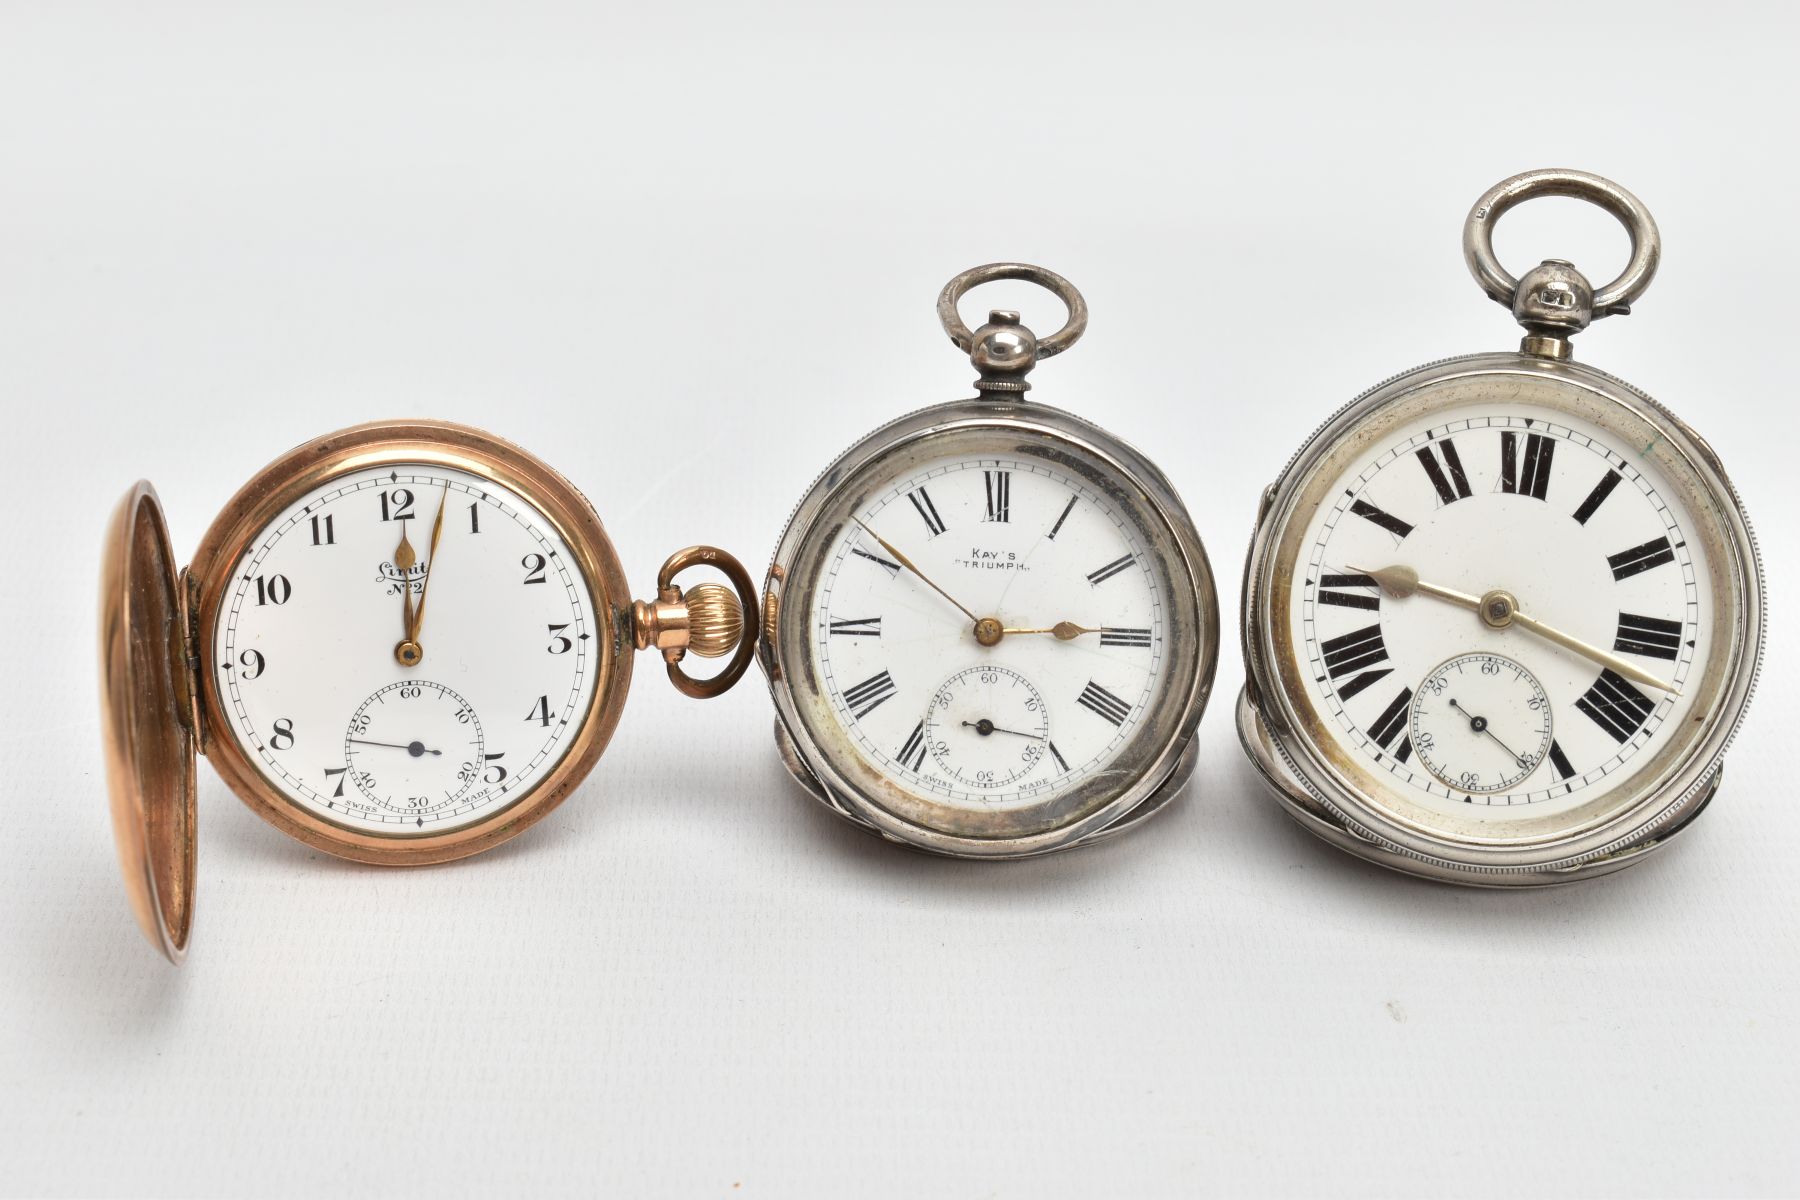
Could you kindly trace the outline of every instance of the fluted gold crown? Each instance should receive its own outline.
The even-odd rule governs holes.
[[[684,596],[689,622],[689,639],[687,649],[705,658],[721,657],[731,652],[739,642],[744,630],[743,614],[738,599],[730,587],[716,583],[701,583],[687,590]]]

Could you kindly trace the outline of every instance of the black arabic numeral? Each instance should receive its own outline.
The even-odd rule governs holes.
[[[254,581],[257,592],[257,606],[272,604],[279,606],[286,603],[291,595],[292,589],[289,581],[284,575],[277,574],[270,576],[257,576]]]
[[[547,559],[543,554],[532,553],[522,557],[521,564],[528,572],[523,582],[527,585],[536,584],[542,584],[546,582],[545,574],[547,566]]]
[[[257,679],[266,669],[266,660],[263,654],[255,650],[247,650],[241,654],[239,659],[242,669],[240,678],[246,681]]]
[[[384,491],[380,493],[380,499],[383,521],[407,520],[413,517],[414,495],[409,489],[400,488],[392,491]]]
[[[279,751],[284,751],[291,748],[295,742],[295,738],[292,720],[284,717],[276,719],[273,723],[271,736],[269,742],[272,749]]]

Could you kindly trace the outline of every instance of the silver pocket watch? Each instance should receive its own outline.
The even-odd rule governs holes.
[[[1653,279],[1660,252],[1659,232],[1642,202],[1612,182],[1580,171],[1538,170],[1504,180],[1477,201],[1464,226],[1465,260],[1488,297],[1508,306],[1527,332],[1519,350],[1446,359],[1391,378],[1338,411],[1306,442],[1263,498],[1244,580],[1243,635],[1248,677],[1237,711],[1243,745],[1291,816],[1325,840],[1373,862],[1424,877],[1489,886],[1548,884],[1601,875],[1640,860],[1689,824],[1718,790],[1724,755],[1754,689],[1765,614],[1758,554],[1745,514],[1715,453],[1686,423],[1629,384],[1571,359],[1570,338],[1597,318],[1625,314]],[[1492,225],[1519,201],[1551,194],[1598,204],[1625,224],[1633,251],[1622,275],[1596,290],[1571,263],[1550,259],[1516,280],[1496,260]]]
[[[1214,583],[1200,538],[1168,479],[1136,449],[1079,416],[1025,400],[1026,375],[1037,362],[1069,349],[1086,328],[1086,304],[1068,281],[1035,265],[993,263],[956,276],[937,303],[944,329],[978,369],[977,397],[924,408],[879,427],[836,458],[801,500],[782,535],[764,586],[762,663],[776,704],[778,746],[793,777],[832,811],[893,841],[967,859],[1022,857],[1084,844],[1137,825],[1179,793],[1195,767],[1197,729],[1217,664],[1218,618]],[[1069,310],[1064,328],[1040,340],[1012,312],[996,311],[972,333],[958,314],[957,301],[973,286],[999,279],[1030,280],[1057,295]]]

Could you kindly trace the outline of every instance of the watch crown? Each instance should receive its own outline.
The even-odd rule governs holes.
[[[701,657],[714,658],[730,653],[737,645],[744,631],[744,616],[738,600],[730,587],[716,583],[701,583],[687,590],[684,597],[688,613],[689,638],[687,648]]]
[[[755,651],[759,625],[745,613],[756,606],[756,592],[747,572],[736,558],[713,546],[695,545],[669,556],[657,575],[657,600],[632,604],[633,637],[638,650],[654,647],[661,652],[671,683],[685,695],[704,700],[729,690],[741,677]],[[724,669],[708,679],[689,676],[679,666],[689,650],[702,657],[715,658],[736,652]],[[734,586],[702,582],[685,591],[675,583],[675,576],[694,566],[709,566],[727,576]]]

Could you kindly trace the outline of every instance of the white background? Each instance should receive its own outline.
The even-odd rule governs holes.
[[[19,1194],[664,1193],[692,1196],[1355,1194],[1791,1194],[1800,1189],[1794,642],[1783,619],[1794,582],[1795,32],[1791,6],[897,6],[889,10],[502,5],[114,6],[8,1],[0,8],[0,403],[5,414],[0,731],[0,1191]],[[1242,664],[1227,644],[1193,793],[1137,836],[1010,867],[928,860],[844,827],[791,787],[775,757],[761,679],[708,706],[682,700],[645,660],[617,740],[581,793],[525,838],[455,867],[384,873],[315,855],[264,825],[202,766],[199,914],[189,965],[173,971],[139,939],[116,876],[100,767],[92,636],[97,549],[111,504],[140,475],[158,484],[183,558],[233,489],[289,445],[367,418],[426,415],[481,424],[544,455],[591,495],[640,590],[670,549],[704,538],[734,549],[759,572],[792,504],[833,453],[900,410],[967,394],[972,372],[935,325],[935,292],[957,270],[997,258],[1043,262],[1085,290],[1093,324],[1077,350],[1038,369],[1034,398],[1075,409],[1154,451],[1184,494],[1213,553],[1228,630],[1257,493],[1321,417],[1378,379],[1433,357],[1515,344],[1509,315],[1482,297],[1460,264],[1459,223],[1483,188],[1545,164],[1596,169],[1639,193],[1662,223],[1666,265],[1636,314],[1584,333],[1577,353],[1664,398],[1712,439],[1761,525],[1775,628],[1760,693],[1710,813],[1666,856],[1597,884],[1524,895],[1461,891],[1386,875],[1311,840],[1260,791],[1230,722]],[[1604,280],[1625,260],[1625,239],[1599,211],[1556,200],[1508,216],[1499,251],[1515,269],[1559,253]],[[1047,333],[1055,304],[999,287],[966,308],[1011,303]]]

